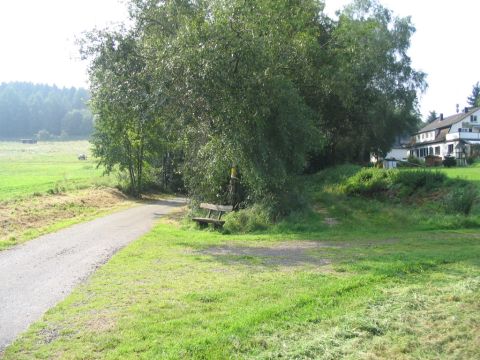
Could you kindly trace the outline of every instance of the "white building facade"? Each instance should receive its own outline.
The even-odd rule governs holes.
[[[435,156],[443,158],[447,156],[454,156],[460,163],[464,163],[466,158],[472,155],[473,145],[480,145],[480,108],[473,108],[471,109],[465,108],[463,112],[444,118],[442,113],[438,119],[437,119],[423,128],[413,136],[410,151],[410,155],[418,158],[424,158],[428,156]]]

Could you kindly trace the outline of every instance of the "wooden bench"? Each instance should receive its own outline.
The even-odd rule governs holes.
[[[224,213],[232,212],[234,206],[228,205],[218,205],[205,203],[201,203],[199,208],[204,209],[209,211],[207,217],[196,217],[191,220],[195,221],[202,227],[206,226],[210,223],[214,225],[214,227],[221,227],[226,222],[220,219]],[[215,218],[215,213],[217,214]]]

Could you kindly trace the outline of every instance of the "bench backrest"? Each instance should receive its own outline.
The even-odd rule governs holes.
[[[200,208],[210,210],[221,212],[225,213],[233,211],[233,206],[229,205],[218,205],[205,203],[201,203],[200,206]]]

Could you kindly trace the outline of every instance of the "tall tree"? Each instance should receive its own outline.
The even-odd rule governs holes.
[[[435,110],[431,111],[430,111],[428,116],[426,120],[427,123],[430,123],[434,121],[438,118],[438,116]]]
[[[346,8],[336,21],[322,14],[323,4],[320,0],[293,0],[286,2],[270,0],[195,0],[130,0],[131,31],[95,33],[86,43],[93,60],[91,69],[92,101],[98,119],[94,144],[108,170],[120,165],[138,177],[142,175],[138,165],[149,161],[128,160],[142,148],[140,139],[154,148],[162,141],[180,147],[184,164],[182,170],[189,192],[198,198],[224,200],[229,167],[236,165],[240,171],[241,183],[246,191],[246,201],[267,200],[279,204],[292,192],[291,180],[303,170],[308,154],[322,155],[338,161],[363,161],[370,151],[387,151],[396,136],[415,127],[418,121],[417,92],[425,87],[424,74],[414,70],[406,53],[414,30],[409,18],[397,18],[375,1],[361,0]]]
[[[329,35],[324,43],[325,54],[325,63],[320,65],[320,77],[324,85],[317,100],[321,117],[321,129],[326,133],[328,141],[323,153],[325,159],[336,162],[353,161],[368,161],[369,153],[386,153],[394,142],[395,136],[412,131],[417,125],[419,118],[417,107],[417,92],[425,87],[424,74],[413,69],[407,52],[414,29],[409,18],[396,18],[376,1],[359,0],[346,7],[340,14],[337,22],[329,21]]]
[[[472,106],[480,106],[480,84],[478,81],[472,88],[472,93],[467,99],[467,103]]]
[[[160,100],[159,95],[152,87],[140,41],[136,32],[122,30],[117,32],[93,32],[88,35],[88,40],[82,51],[84,56],[93,58],[89,72],[92,85],[91,89],[92,97],[92,108],[97,117],[95,125],[95,130],[92,136],[93,154],[100,159],[98,164],[104,166],[107,174],[117,167],[122,171],[128,171],[131,192],[135,195],[141,194],[144,183],[144,171],[147,159],[150,154],[156,154],[161,145],[161,119],[158,114],[151,111]]]

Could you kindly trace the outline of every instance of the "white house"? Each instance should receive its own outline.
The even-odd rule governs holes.
[[[412,139],[412,144],[410,148],[410,155],[420,158],[424,158],[429,155],[439,156],[437,157],[453,156],[461,163],[465,162],[466,157],[470,156],[472,151],[472,145],[480,144],[480,107],[470,109],[466,108],[463,112],[444,118],[443,114],[437,119],[424,127],[415,134]]]

